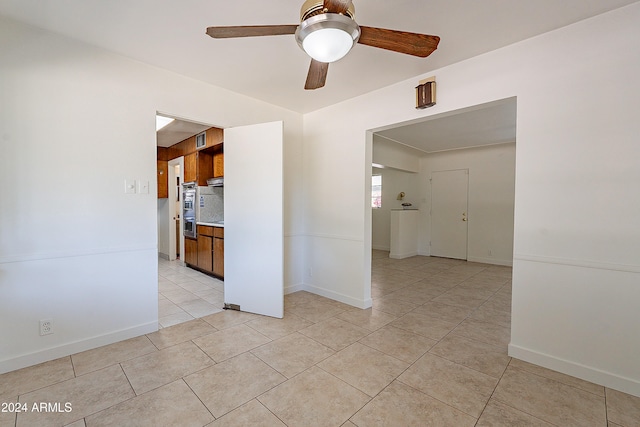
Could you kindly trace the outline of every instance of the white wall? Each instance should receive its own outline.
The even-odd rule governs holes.
[[[285,122],[285,279],[289,287],[301,282],[302,251],[304,247],[301,185],[302,117],[298,114],[143,64],[69,39],[0,17],[0,195],[0,373],[155,330],[157,326],[157,262],[158,252],[155,111],[223,127],[280,120]],[[125,194],[124,179],[147,180],[151,184],[149,194]],[[40,338],[38,324],[42,318],[53,318],[55,334]]]
[[[157,199],[157,243],[159,256],[169,259],[170,248],[169,237],[170,231],[175,232],[175,230],[170,230],[169,222],[169,205],[168,198]]]
[[[421,158],[421,168],[419,181],[421,185],[420,193],[424,195],[421,206],[421,232],[419,245],[421,254],[429,255],[429,244],[431,232],[430,219],[431,188],[429,180],[433,172],[460,169],[469,169],[468,206],[468,233],[467,256],[468,261],[512,266],[513,256],[514,205],[515,187],[515,162],[516,144],[504,144],[434,153]]]
[[[425,153],[380,136],[381,135],[373,134],[373,163],[379,164],[396,169],[411,172],[418,172],[420,167],[419,157],[425,154]]]
[[[618,10],[430,73],[438,79],[438,105],[423,111],[414,110],[414,86],[423,75],[304,116],[304,151],[305,215],[309,221],[305,270],[313,268],[314,276],[305,275],[305,287],[363,307],[370,303],[368,278],[371,220],[368,195],[372,155],[372,136],[367,131],[396,123],[517,96],[517,130],[512,331],[511,355],[640,396],[640,366],[635,355],[640,354],[640,332],[637,306],[640,278],[639,234],[640,200],[638,194],[640,146],[636,139],[640,133],[638,83],[640,56],[636,41],[640,39],[640,2]],[[326,174],[327,165],[332,165],[332,174]]]

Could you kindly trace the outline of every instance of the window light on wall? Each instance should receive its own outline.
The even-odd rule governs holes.
[[[381,208],[382,202],[381,198],[382,194],[382,175],[372,175],[372,208]]]

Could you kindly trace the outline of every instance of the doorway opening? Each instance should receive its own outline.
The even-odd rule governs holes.
[[[222,281],[186,266],[183,205],[183,185],[187,178],[186,174],[184,146],[197,135],[213,126],[175,117],[171,115],[158,113],[157,120],[165,125],[156,129],[158,176],[157,220],[158,260],[158,320],[161,327],[171,326],[221,311],[224,304],[224,285]]]
[[[159,322],[162,327],[218,313],[229,306],[243,311],[275,317],[283,317],[284,307],[283,156],[283,121],[223,128],[172,117],[173,121],[157,132],[159,172],[162,162],[166,162],[167,192],[158,198],[159,300]],[[178,135],[172,141],[161,137],[171,132]],[[165,158],[159,155],[165,150]]]
[[[183,264],[184,260],[184,239],[181,231],[183,227],[181,186],[184,182],[184,173],[185,169],[184,158],[176,149],[181,143],[211,127],[210,125],[179,118],[168,114],[156,113],[156,132],[158,175],[158,251],[160,257],[172,261],[179,259]],[[177,256],[182,253],[182,257]]]
[[[512,265],[514,220],[516,125],[516,98],[513,97],[403,123],[399,123],[370,131],[366,142],[370,144],[366,182],[371,183],[371,175],[381,174],[383,182],[381,207],[370,210],[371,237],[369,250],[377,260],[392,253],[395,240],[401,239],[402,251],[410,256],[441,257],[445,259],[459,259],[481,263],[508,266]],[[417,217],[415,226],[410,220],[405,221],[404,231],[398,223],[403,217]],[[367,198],[373,189],[367,186]],[[407,214],[406,210],[418,210]],[[407,232],[406,227],[413,228]]]

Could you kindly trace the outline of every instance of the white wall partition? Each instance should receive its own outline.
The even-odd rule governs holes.
[[[414,108],[414,87],[423,75],[304,116],[304,172],[309,223],[307,267],[316,271],[322,267],[322,275],[304,276],[309,287],[362,305],[367,285],[363,255],[371,220],[366,181],[370,178],[371,140],[366,131],[427,116],[517,96],[517,138],[515,193],[513,300],[511,355],[640,396],[640,371],[635,355],[640,354],[640,341],[637,311],[629,302],[638,300],[640,276],[637,223],[640,212],[638,192],[640,147],[636,140],[640,133],[638,85],[640,57],[636,41],[640,39],[640,2],[430,73],[437,77],[438,105],[420,112]],[[333,165],[331,174],[325,173],[327,164]]]
[[[285,228],[287,256],[285,279],[290,287],[301,283],[302,229],[301,156],[302,115],[137,62],[79,42],[0,17],[0,195],[0,373],[152,331],[157,329],[157,264],[158,250],[155,116],[157,111],[223,127],[279,120],[284,121]],[[125,193],[125,180],[150,183],[149,192]],[[54,334],[39,336],[39,319],[54,320]]]

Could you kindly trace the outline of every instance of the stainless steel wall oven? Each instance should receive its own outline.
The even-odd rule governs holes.
[[[196,191],[197,187],[195,182],[183,183],[183,224],[184,222],[183,234],[185,237],[196,238],[196,217],[195,213],[196,195]]]

